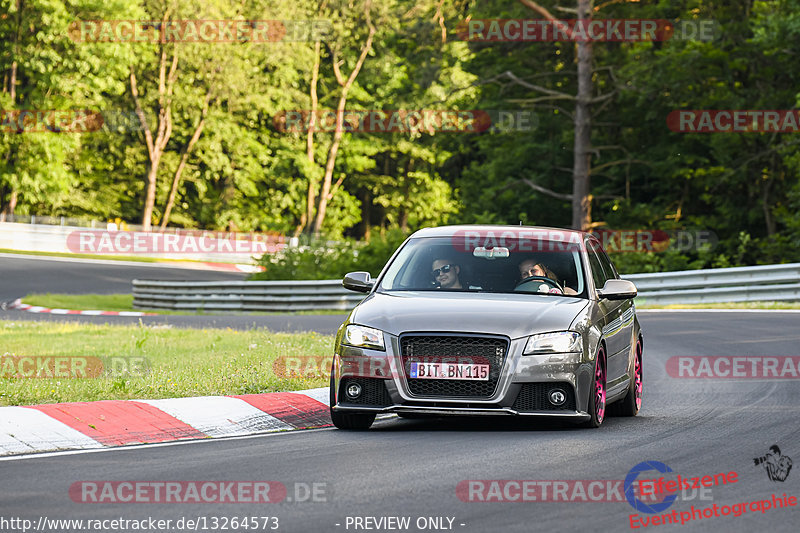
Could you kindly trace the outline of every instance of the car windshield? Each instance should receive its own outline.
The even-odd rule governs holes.
[[[528,240],[516,238],[496,240],[487,243],[480,240],[449,237],[421,237],[409,240],[390,264],[379,284],[378,291],[451,291],[505,293],[530,293],[585,297],[585,285],[579,243],[558,241]]]

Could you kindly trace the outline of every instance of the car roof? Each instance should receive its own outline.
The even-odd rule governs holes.
[[[510,231],[515,233],[520,232],[557,232],[567,239],[583,240],[584,236],[591,236],[591,234],[576,230],[560,228],[537,226],[509,225],[449,225],[445,226],[424,228],[417,231],[411,235],[411,238],[424,237],[450,237],[455,235],[459,235],[467,231],[484,232],[497,232]]]

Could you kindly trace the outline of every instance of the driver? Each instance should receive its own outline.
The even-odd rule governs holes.
[[[462,285],[459,278],[460,267],[448,258],[441,258],[432,262],[432,278],[439,288],[444,289],[461,289]]]
[[[518,267],[520,274],[520,281],[533,276],[544,277],[553,280],[560,287],[562,287],[564,294],[574,295],[578,293],[571,288],[566,286],[562,286],[562,284],[558,278],[547,266],[532,259],[527,259],[520,263]]]

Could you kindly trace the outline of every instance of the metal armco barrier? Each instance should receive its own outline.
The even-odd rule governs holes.
[[[621,276],[634,282],[639,290],[638,303],[666,305],[672,304],[708,303],[758,301],[800,301],[800,263],[670,272],[627,275]]]
[[[363,294],[348,291],[342,287],[341,280],[312,281],[240,281],[214,282],[133,280],[134,308],[215,311],[256,311],[349,310],[364,298]],[[800,263],[789,264],[626,275],[622,277],[634,282],[640,291],[636,301],[641,304],[671,304],[758,301],[800,301]]]
[[[179,281],[133,280],[134,309],[159,309],[213,311],[278,311],[329,310],[350,310],[366,295],[344,289],[341,280],[295,281]]]

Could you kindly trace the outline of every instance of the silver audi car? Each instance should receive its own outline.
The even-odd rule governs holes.
[[[597,239],[588,233],[551,228],[516,226],[451,226],[423,229],[413,234],[398,248],[376,280],[366,272],[350,272],[342,282],[347,289],[367,293],[338,330],[335,343],[330,392],[331,419],[339,429],[368,429],[378,413],[394,413],[402,417],[496,415],[557,417],[599,428],[608,413],[634,417],[642,406],[642,336],[633,301],[638,291],[633,283],[621,278]]]

